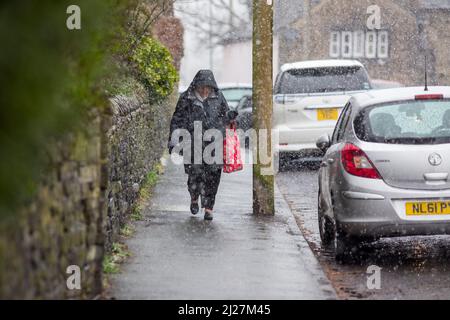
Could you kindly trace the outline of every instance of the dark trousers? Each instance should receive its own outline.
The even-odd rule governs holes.
[[[191,199],[196,200],[201,195],[201,207],[212,210],[214,206],[216,196],[220,182],[222,169],[214,169],[208,168],[204,166],[200,166],[191,168],[188,172],[188,189],[191,196]]]

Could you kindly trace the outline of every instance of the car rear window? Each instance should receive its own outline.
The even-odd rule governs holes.
[[[450,100],[430,100],[428,101],[413,101],[387,104],[365,108],[358,115],[355,119],[354,124],[355,132],[358,138],[364,141],[371,142],[399,144],[435,144],[450,143]]]
[[[367,73],[364,68],[357,66],[352,67],[332,67],[322,68],[300,69],[296,69],[285,71],[281,76],[275,89],[275,94],[298,94],[319,93],[343,91],[353,91],[370,89],[370,84]]]

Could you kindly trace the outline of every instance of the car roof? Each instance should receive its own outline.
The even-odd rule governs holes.
[[[285,64],[281,67],[281,71],[283,72],[288,70],[297,69],[323,68],[328,67],[348,67],[357,66],[364,67],[359,61],[355,60],[348,60],[330,59],[328,60],[317,60],[303,61]]]
[[[352,104],[358,106],[361,108],[377,104],[390,103],[388,102],[400,101],[415,100],[415,95],[438,94],[443,94],[445,99],[450,99],[450,86],[433,86],[428,88],[428,91],[425,91],[425,86],[419,87],[410,87],[396,88],[377,90],[371,90],[361,93],[354,94],[351,99]]]
[[[240,88],[247,89],[252,89],[252,84],[246,83],[219,83],[218,86],[221,90],[224,89],[236,89]]]

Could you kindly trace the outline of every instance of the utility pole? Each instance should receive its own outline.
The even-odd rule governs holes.
[[[305,4],[305,8],[306,14],[305,13],[306,23],[305,32],[303,56],[305,60],[308,60],[310,55],[311,45],[311,6],[312,8],[311,0],[307,0],[303,3]]]
[[[257,134],[257,146],[253,148],[253,152],[256,152],[256,162],[253,166],[253,214],[274,214],[274,178],[273,174],[267,175],[263,173],[264,166],[261,164],[260,151],[261,145],[267,142],[267,150],[271,159],[273,159],[272,154],[271,138],[272,120],[273,65],[273,11],[272,0],[253,0],[253,127]],[[260,130],[266,130],[267,134],[267,141],[261,141],[261,137],[265,136],[260,134]]]

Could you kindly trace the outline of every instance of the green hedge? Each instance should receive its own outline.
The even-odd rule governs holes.
[[[34,183],[43,173],[48,161],[46,146],[55,138],[81,125],[87,111],[94,106],[106,105],[100,83],[102,79],[108,76],[107,57],[108,48],[118,40],[113,37],[122,24],[122,16],[116,12],[122,10],[125,0],[82,0],[68,1],[41,0],[37,1],[5,1],[0,3],[0,152],[0,216],[14,213],[16,206],[30,197],[34,189]],[[82,30],[71,30],[66,28],[67,8],[71,3],[81,7]]]
[[[13,216],[17,208],[33,195],[35,184],[46,173],[45,168],[50,165],[47,146],[68,132],[82,129],[87,114],[91,109],[106,106],[108,96],[121,93],[130,94],[137,91],[147,90],[151,100],[158,101],[169,95],[178,79],[178,75],[172,63],[172,58],[168,50],[155,40],[145,37],[131,56],[127,56],[125,49],[130,47],[130,36],[126,28],[129,10],[144,0],[31,0],[27,1],[0,1],[0,184],[0,217]],[[68,16],[66,12],[68,5],[78,5],[81,9],[81,30],[68,30],[66,26]]]
[[[143,39],[135,51],[131,59],[135,64],[141,81],[149,93],[150,100],[156,102],[168,97],[173,91],[174,85],[178,82],[179,78],[178,74],[173,64],[173,59],[169,51],[164,46],[154,39],[148,37]]]

